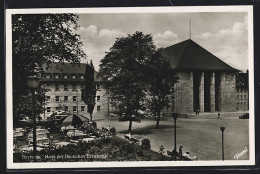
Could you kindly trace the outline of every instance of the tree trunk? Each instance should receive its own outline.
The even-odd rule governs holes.
[[[158,116],[157,119],[156,128],[159,128],[160,116],[160,112],[158,112],[157,115]]]
[[[92,121],[92,114],[90,114],[90,121]]]
[[[129,121],[129,127],[128,132],[130,135],[131,131],[132,125],[132,120]]]

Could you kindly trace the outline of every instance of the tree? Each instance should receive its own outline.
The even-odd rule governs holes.
[[[150,34],[146,35],[141,32],[137,32],[132,35],[128,35],[127,37],[117,38],[114,44],[110,49],[110,51],[106,53],[105,57],[101,60],[99,76],[109,85],[111,102],[116,114],[118,115],[120,121],[129,121],[129,126],[128,131],[131,132],[132,124],[133,120],[139,122],[141,118],[140,110],[144,110],[144,103],[146,96],[146,79],[144,71],[144,67],[147,61],[151,58],[155,51],[155,46],[152,40],[152,36]]]
[[[159,128],[160,117],[162,111],[170,106],[169,104],[172,100],[173,86],[177,81],[178,79],[176,78],[174,70],[171,67],[169,60],[161,55],[161,52],[159,48],[153,55],[152,59],[150,59],[147,63],[147,67],[146,71],[147,75],[148,95],[147,100],[147,107],[153,112],[155,117],[157,117],[156,120],[156,128]]]
[[[26,108],[27,109],[26,103],[28,103],[28,88],[26,84],[26,76],[33,75],[43,74],[44,70],[48,68],[51,63],[56,61],[61,62],[70,62],[75,64],[80,62],[80,59],[85,57],[85,55],[81,48],[82,46],[79,35],[75,34],[78,27],[77,20],[78,22],[78,15],[72,14],[16,14],[12,16],[12,58],[13,80],[13,97],[14,119]],[[36,108],[42,109],[41,104],[43,102],[38,100]],[[44,94],[39,89],[37,93]],[[29,110],[26,114],[31,114]],[[37,98],[42,99],[43,97]]]
[[[84,102],[87,106],[87,110],[90,115],[90,121],[92,121],[92,116],[95,105],[96,92],[95,75],[95,70],[92,62],[91,60],[90,64],[86,64],[85,75],[85,87],[82,91],[82,97],[84,101]]]

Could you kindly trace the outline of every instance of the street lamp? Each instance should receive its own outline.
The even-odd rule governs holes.
[[[224,133],[225,127],[220,127],[220,129],[222,133],[222,159],[224,162]]]
[[[177,149],[176,144],[176,121],[179,115],[178,113],[172,113],[172,116],[174,120],[174,149],[175,151],[177,151],[175,152],[173,153],[177,154],[176,152],[178,151],[175,150]],[[176,160],[176,155],[174,156],[175,158],[175,162]]]
[[[35,159],[36,151],[36,145],[37,147],[36,140],[36,123],[35,106],[35,91],[39,86],[40,78],[39,78],[35,76],[28,76],[27,79],[27,84],[30,89],[31,89],[32,95],[32,104],[33,120],[33,149],[34,157]]]

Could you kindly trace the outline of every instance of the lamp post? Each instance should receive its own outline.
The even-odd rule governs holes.
[[[174,120],[174,150],[177,152],[176,149],[177,149],[176,144],[176,121],[179,115],[178,113],[172,113],[172,116]],[[176,162],[176,155],[174,157]],[[177,153],[173,152],[176,154],[177,154]]]
[[[222,133],[222,159],[224,162],[224,133],[225,127],[220,127],[220,129]]]
[[[32,95],[32,104],[33,120],[33,149],[34,157],[35,159],[36,151],[36,145],[37,147],[36,140],[36,123],[35,106],[35,90],[38,88],[40,79],[38,77],[34,76],[28,76],[27,79],[27,84],[30,89],[31,89]]]

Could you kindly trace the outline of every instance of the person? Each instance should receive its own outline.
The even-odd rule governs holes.
[[[199,116],[200,110],[198,109],[197,111]]]
[[[110,132],[110,124],[107,129],[108,129],[108,132]]]
[[[179,156],[182,157],[182,147],[184,146],[180,146],[179,151]]]
[[[218,118],[220,118],[220,113],[218,111]]]

